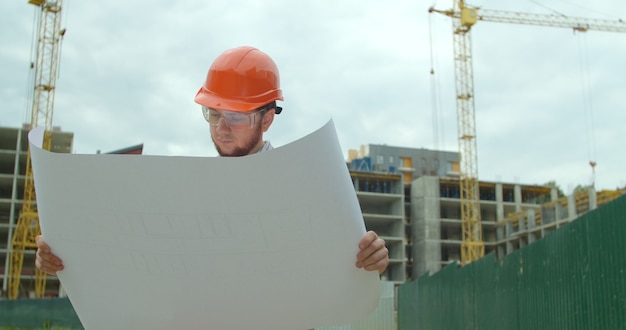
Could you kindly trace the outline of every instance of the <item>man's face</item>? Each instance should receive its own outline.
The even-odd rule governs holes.
[[[273,120],[274,110],[270,110],[258,118],[252,128],[238,129],[232,129],[222,120],[218,127],[210,126],[212,140],[220,156],[227,157],[233,157],[249,155],[258,152],[263,146],[263,134],[269,127]]]

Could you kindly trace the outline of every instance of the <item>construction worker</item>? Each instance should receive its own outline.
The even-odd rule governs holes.
[[[273,122],[274,116],[283,110],[275,104],[283,99],[277,66],[269,56],[255,48],[246,46],[227,50],[214,61],[209,71],[205,82],[196,95],[195,102],[201,105],[203,114],[210,126],[211,137],[219,154],[224,157],[244,156],[273,149],[271,144],[263,139],[263,133],[267,131]],[[383,240],[374,231],[368,231],[359,243],[359,251],[356,257],[356,267],[381,273],[385,270],[389,262],[388,251]],[[36,267],[45,272],[54,275],[64,267],[61,259],[53,254],[41,235],[36,238],[38,248],[35,261]]]

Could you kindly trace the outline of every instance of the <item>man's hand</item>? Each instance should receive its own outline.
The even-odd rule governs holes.
[[[50,246],[45,242],[42,235],[36,236],[36,243],[38,248],[36,254],[35,266],[42,271],[50,275],[56,275],[56,272],[63,270],[64,268],[63,264],[60,258],[59,258],[51,252]]]
[[[363,268],[368,271],[377,271],[381,274],[387,268],[389,261],[388,254],[388,250],[385,245],[385,241],[379,237],[374,231],[368,231],[359,243],[359,247],[360,251],[357,256],[356,267]]]

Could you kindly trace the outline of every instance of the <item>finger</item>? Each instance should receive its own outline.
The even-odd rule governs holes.
[[[362,262],[368,258],[373,254],[378,251],[382,249],[386,249],[384,240],[380,238],[377,238],[377,239],[373,241],[368,245],[361,249],[360,251],[357,255],[357,260]]]
[[[37,258],[35,261],[35,266],[42,271],[50,275],[56,275],[56,272],[63,270],[63,266],[52,263],[41,258]]]
[[[50,252],[46,252],[42,250],[38,249],[36,255],[37,258],[47,263],[56,264],[54,265],[61,266],[62,264],[62,260],[58,257]]]
[[[62,270],[64,267],[61,259],[55,256],[54,254],[45,252],[42,250],[38,249],[36,253],[36,257],[35,262],[36,267],[43,271],[48,272],[54,272]]]
[[[371,245],[371,243],[375,241],[378,237],[377,234],[373,231],[368,231],[364,236],[359,243],[359,248],[362,250],[366,248]]]
[[[368,271],[372,271],[377,270],[380,272],[384,271],[388,263],[388,248],[384,248],[377,251],[368,258],[363,262],[364,267],[363,268]]]
[[[38,269],[43,272],[49,275],[56,275],[56,272],[52,269],[44,266],[37,263],[36,264]]]
[[[363,257],[362,259],[358,260],[361,264],[362,267],[364,267],[378,262],[379,260],[384,259],[388,257],[388,250],[384,244],[385,243],[381,243],[382,245],[374,251],[368,255]],[[377,244],[372,244],[375,245],[379,245]]]
[[[39,235],[35,237],[36,244],[39,250],[43,250],[45,252],[50,252],[50,248],[46,242],[44,240],[42,235]]]

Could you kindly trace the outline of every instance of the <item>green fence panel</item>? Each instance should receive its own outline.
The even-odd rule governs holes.
[[[315,330],[392,330],[396,329],[396,321],[394,317],[395,301],[395,286],[393,282],[381,281],[380,284],[380,297],[378,307],[368,316],[361,320],[348,324],[333,326],[316,327]]]
[[[593,212],[593,221],[589,222],[588,233],[588,242],[591,247],[588,252],[589,260],[589,275],[585,282],[592,283],[588,299],[594,304],[590,307],[594,311],[590,320],[591,324],[602,324],[607,329],[626,329],[626,204],[626,196],[622,196],[619,200],[610,203],[600,208],[600,212]]]
[[[397,320],[397,329],[410,329],[409,326],[413,325],[417,317],[419,308],[418,303],[418,286],[413,282],[405,282],[398,287],[397,294],[398,306],[402,306],[402,309],[398,309]]]
[[[7,300],[0,300],[0,328],[40,329],[49,328],[83,329],[82,325],[79,320],[68,298],[52,298],[50,299],[29,299]]]
[[[433,275],[425,275],[398,288],[398,330],[426,329],[430,330],[443,329],[565,329],[626,329],[626,199],[625,195],[548,234],[543,238],[497,261],[492,254],[460,269],[455,263],[446,267]]]
[[[452,329],[459,319],[463,319],[465,314],[464,306],[460,306],[459,301],[465,298],[465,293],[463,289],[464,284],[460,283],[454,275],[456,275],[455,268],[454,266],[450,266],[443,270],[441,281],[436,281],[437,277],[431,280],[436,283],[441,293],[441,298],[450,302],[450,306],[446,306],[445,304],[436,304],[437,309],[433,311],[438,317],[440,321],[439,323],[446,328]],[[450,317],[453,315],[457,317]]]
[[[491,314],[488,308],[483,308],[484,312],[484,317],[489,317],[495,319],[494,326],[490,329],[515,329],[519,328],[519,290],[520,284],[518,280],[520,274],[519,267],[520,260],[519,255],[519,251],[515,251],[512,258],[498,260],[493,266],[493,270],[496,275],[497,280],[494,284],[493,290],[496,292],[496,299],[491,305],[489,301],[483,302],[489,306],[493,306],[495,311]]]
[[[494,302],[498,300],[499,284],[498,273],[493,270],[497,269],[494,265],[496,261],[493,254],[490,254],[477,261],[475,267],[473,267],[474,285],[475,304],[474,308],[475,312],[475,327],[486,330],[493,329],[500,329],[498,326],[498,318],[494,316],[504,312],[498,309],[502,306]],[[489,301],[493,302],[493,308],[483,308],[482,304]]]

